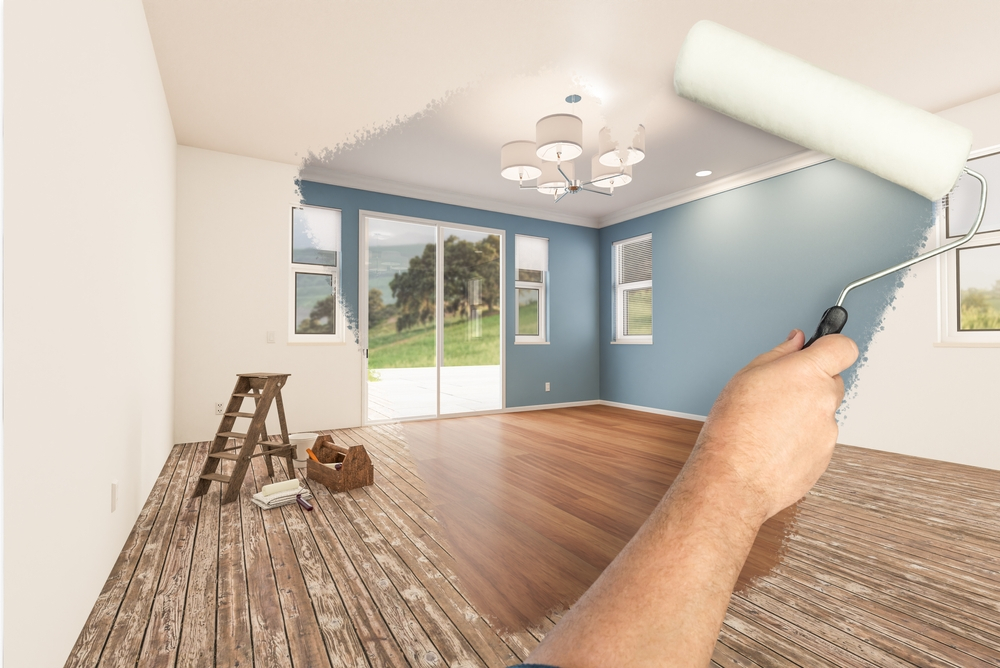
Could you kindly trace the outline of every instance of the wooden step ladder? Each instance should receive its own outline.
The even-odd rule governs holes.
[[[227,484],[222,503],[228,504],[237,498],[252,457],[265,456],[268,475],[274,478],[273,456],[286,456],[287,474],[293,475],[293,447],[290,443],[280,391],[290,374],[249,373],[240,374],[214,440],[205,461],[199,482],[194,491],[193,497],[204,495],[210,488],[212,480]],[[281,432],[281,443],[270,442],[265,423],[272,401],[276,404]],[[231,475],[216,473],[221,459],[236,461]],[[233,431],[237,418],[250,418],[250,423],[245,433]],[[250,397],[255,403],[255,411],[251,413],[241,411],[243,400]],[[242,445],[227,447],[230,439],[242,439]],[[258,444],[262,447],[260,452],[254,452]]]

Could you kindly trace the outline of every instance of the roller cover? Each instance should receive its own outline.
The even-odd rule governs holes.
[[[299,480],[296,477],[285,481],[264,485],[261,489],[261,494],[265,497],[274,495],[279,493],[296,489],[300,486]]]
[[[773,134],[861,168],[935,201],[951,191],[964,167],[971,149],[972,131],[826,71],[713,22],[701,21],[690,30],[679,54],[674,77],[675,91],[681,96]]]

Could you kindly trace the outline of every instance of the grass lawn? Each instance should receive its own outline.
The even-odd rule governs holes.
[[[518,314],[517,333],[525,335],[538,336],[538,303],[536,301],[528,304],[519,305]]]
[[[395,321],[387,321],[369,331],[369,369],[433,367],[436,363],[435,350],[435,326],[428,324],[400,332],[396,332]],[[446,317],[444,326],[445,354],[444,366],[462,366],[499,365],[500,317],[498,313],[481,318],[481,336],[472,338],[468,320],[454,316]]]
[[[960,312],[960,329],[964,331],[985,330],[995,330],[1000,329],[1000,290],[988,291],[973,290],[962,290]]]

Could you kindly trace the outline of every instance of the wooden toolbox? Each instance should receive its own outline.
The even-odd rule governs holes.
[[[307,465],[307,478],[318,481],[335,493],[342,492],[373,484],[373,465],[363,445],[343,445],[334,443],[330,436],[326,435],[319,438],[313,450],[320,462],[309,459]],[[342,467],[338,470],[325,464],[341,463]]]

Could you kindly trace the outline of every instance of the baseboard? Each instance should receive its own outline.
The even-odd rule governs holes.
[[[604,400],[588,400],[584,401],[569,402],[512,407],[504,408],[503,413],[532,411],[584,406],[600,405],[614,407],[667,416],[705,422],[706,416],[643,406]]]
[[[680,418],[704,422],[707,416],[655,408],[637,405],[615,402],[604,400],[596,402],[602,405],[621,408],[643,412]]]
[[[502,413],[520,412],[555,409],[562,408],[583,406],[598,405],[602,403],[600,400],[583,400],[585,401],[568,402],[510,407],[503,409]]]

